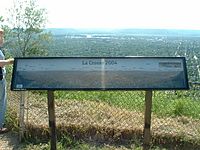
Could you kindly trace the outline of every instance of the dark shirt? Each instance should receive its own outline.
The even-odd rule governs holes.
[[[3,67],[0,67],[0,80],[2,80],[4,76],[5,72],[5,67],[1,68]],[[2,51],[1,46],[0,49],[0,60],[4,60],[5,58],[5,57]]]

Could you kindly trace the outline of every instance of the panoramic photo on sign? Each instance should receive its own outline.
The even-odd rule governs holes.
[[[119,90],[127,89],[129,90],[156,89],[160,90],[181,89],[188,89],[188,83],[185,59],[184,57],[104,57],[106,58],[98,57],[46,57],[42,58],[15,58],[15,64],[14,62],[11,90],[49,90],[53,89],[58,90]]]

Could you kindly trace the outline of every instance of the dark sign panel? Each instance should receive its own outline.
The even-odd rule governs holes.
[[[41,57],[37,58],[15,58],[15,63],[14,63],[11,89],[14,90],[146,90],[150,89],[161,90],[184,89],[188,89],[188,83],[185,59],[184,57]]]

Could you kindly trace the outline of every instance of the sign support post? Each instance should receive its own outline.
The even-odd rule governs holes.
[[[19,118],[19,126],[20,130],[19,139],[20,143],[23,139],[24,141],[24,113],[25,105],[24,107],[25,103],[25,91],[21,91],[20,94],[20,103]]]
[[[147,90],[149,91],[145,91],[145,109],[144,124],[144,141],[143,150],[148,150],[150,148],[151,136],[151,116],[152,100],[152,90]]]
[[[50,136],[51,141],[50,142],[51,146],[51,150],[56,150],[56,126],[55,115],[55,111],[54,96],[54,91],[48,90],[48,97],[47,95],[48,99],[48,108],[49,120]]]

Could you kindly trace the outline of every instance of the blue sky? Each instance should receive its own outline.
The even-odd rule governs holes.
[[[39,4],[41,8],[46,8],[48,13],[49,23],[48,21],[47,27],[64,28],[62,27],[71,28],[156,28],[179,29],[200,29],[200,10],[199,8],[200,4],[200,0],[38,0],[38,4]],[[4,8],[8,8],[11,6],[12,0],[7,0],[3,2]],[[5,14],[6,10],[1,8],[0,14]]]

